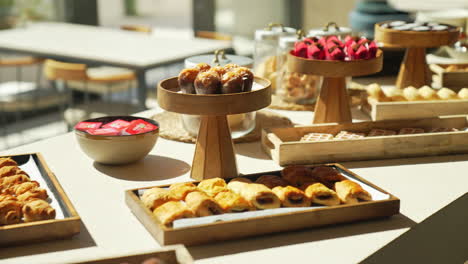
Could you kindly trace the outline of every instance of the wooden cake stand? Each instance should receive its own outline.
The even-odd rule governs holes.
[[[389,21],[385,21],[375,24],[375,41],[382,43],[385,47],[406,48],[405,56],[401,65],[396,84],[396,87],[402,89],[409,86],[413,86],[418,88],[425,85],[430,85],[431,81],[431,74],[426,61],[426,48],[432,48],[455,43],[458,39],[460,30],[459,28],[453,28],[446,31],[405,31],[386,28],[382,28],[381,25]]]
[[[375,58],[364,60],[340,61],[307,59],[288,54],[288,71],[306,74],[310,74],[323,76],[323,80],[319,95],[315,106],[313,123],[333,123],[352,122],[352,119],[346,87],[346,82],[345,78],[348,76],[359,76],[372,74],[378,72],[382,69],[383,57],[382,51],[378,50]]]
[[[201,120],[191,172],[191,178],[198,180],[217,177],[224,178],[236,177],[238,174],[234,150],[229,126],[227,120],[227,115],[238,114],[256,111],[266,107],[271,103],[271,85],[269,81],[255,76],[254,83],[263,87],[262,88],[243,93],[202,95],[180,93],[177,77],[173,77],[162,81],[158,85],[158,103],[160,107],[168,111],[184,114],[201,115]]]

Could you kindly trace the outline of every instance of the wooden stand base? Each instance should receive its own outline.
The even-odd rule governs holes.
[[[345,77],[323,77],[323,82],[317,102],[315,108],[313,124],[322,123],[335,123],[352,122],[352,119],[346,87],[346,82]]]
[[[418,88],[425,85],[430,85],[431,79],[431,74],[428,66],[426,60],[426,49],[419,47],[414,47],[410,48],[407,48],[406,51],[403,62],[402,62],[396,84],[396,87],[402,89],[411,86]]]
[[[201,121],[196,146],[195,153],[192,165],[191,178],[198,180],[217,177],[224,178],[230,178],[238,176],[235,154],[230,131],[226,116],[201,116]]]

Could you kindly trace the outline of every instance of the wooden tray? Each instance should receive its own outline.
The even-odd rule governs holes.
[[[339,164],[334,163],[330,164],[324,164],[321,166],[333,166],[345,174],[379,191],[389,195],[389,199],[377,201],[362,202],[354,205],[343,205],[327,207],[320,207],[293,212],[236,220],[217,222],[195,226],[175,228],[167,227],[159,223],[150,210],[144,206],[138,195],[138,190],[156,187],[166,188],[170,185],[158,186],[151,186],[144,188],[133,189],[126,191],[126,202],[128,206],[134,214],[160,244],[164,245],[180,243],[187,245],[194,245],[253,236],[264,234],[288,231],[320,226],[343,223],[376,218],[387,217],[399,213],[400,202],[398,198],[367,181],[363,179]],[[280,175],[281,171],[274,171],[254,174],[244,175],[242,176],[254,180],[262,175]],[[196,184],[199,182],[192,182]]]
[[[362,100],[361,110],[369,115],[373,121],[391,120],[410,119],[417,119],[451,115],[457,115],[468,114],[468,100],[445,100],[423,101],[412,101],[390,102],[380,102],[370,97],[368,100]]]
[[[448,117],[413,120],[402,120],[371,122],[365,122],[341,124],[326,124],[288,128],[276,128],[263,130],[262,137],[262,147],[273,159],[281,165],[300,164],[310,164],[334,161],[350,161],[422,156],[468,153],[468,131],[428,133],[421,134],[366,137],[361,139],[343,140],[334,140],[318,142],[299,142],[300,138],[305,134],[314,132],[319,133],[329,133],[335,135],[343,130],[351,132],[367,132],[375,128],[395,130],[406,127],[430,129],[439,127],[460,128],[468,127],[468,121],[466,116],[459,117]]]
[[[175,245],[169,246],[156,251],[139,254],[118,257],[92,260],[83,262],[78,262],[74,264],[119,264],[123,263],[134,264],[140,264],[144,261],[150,258],[154,257],[164,261],[165,264],[193,264],[193,259],[187,250],[183,245]]]
[[[40,153],[30,153],[32,154],[27,154],[3,156],[1,157],[12,157],[20,165],[24,163],[28,160],[28,157],[34,159],[43,178],[46,182],[50,191],[54,194],[60,207],[64,214],[64,219],[57,219],[15,224],[10,225],[0,226],[0,246],[23,244],[50,240],[68,238],[80,232],[80,218],[78,214],[53,173],[50,170],[46,164],[43,157]]]
[[[451,64],[432,64],[428,67],[435,73],[432,77],[433,83],[440,87],[445,87],[450,88],[456,92],[457,92],[462,88],[468,88],[468,71],[453,71],[449,72],[445,70]],[[468,64],[458,64],[463,66],[468,67]]]

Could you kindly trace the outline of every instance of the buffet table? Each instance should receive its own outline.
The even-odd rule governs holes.
[[[105,166],[97,164],[82,153],[72,133],[64,135],[5,151],[1,155],[37,152],[42,153],[46,161],[59,180],[82,219],[81,233],[70,240],[56,241],[0,249],[0,263],[65,263],[155,250],[160,246],[131,212],[124,201],[124,191],[133,188],[166,184],[188,180],[195,145],[171,141],[160,138],[151,153],[141,162],[124,166]],[[468,155],[455,155],[402,159],[349,162],[343,164],[359,175],[398,197],[401,201],[400,214],[390,218],[275,234],[191,247],[187,247],[197,263],[285,263],[292,261],[300,263],[356,263],[364,260],[413,227],[467,192],[468,180],[465,173],[468,168]],[[252,173],[280,169],[260,148],[260,142],[235,145],[240,173]],[[275,110],[287,116],[295,123],[310,124],[312,120],[311,112],[294,112]],[[157,108],[138,114],[148,117],[163,110]],[[466,225],[458,229],[465,237],[466,246]],[[460,252],[451,252],[459,258],[464,256],[460,256]]]

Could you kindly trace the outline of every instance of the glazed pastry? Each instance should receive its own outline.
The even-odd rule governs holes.
[[[293,166],[288,166],[283,169],[281,173],[283,179],[284,179],[290,184],[294,186],[300,186],[305,183],[309,183],[316,182],[316,179],[313,177],[311,169],[308,167],[300,165],[291,165]]]
[[[9,176],[1,178],[0,179],[0,193],[3,192],[8,192],[8,189],[16,185],[26,182],[30,181],[29,177],[25,175],[21,174],[17,175]]]
[[[172,225],[173,221],[184,218],[191,218],[195,217],[194,213],[183,203],[179,201],[170,201],[160,206],[153,211],[153,214],[158,220],[161,224],[168,226]]]
[[[218,193],[214,198],[216,202],[220,205],[224,212],[228,213],[241,212],[253,210],[255,209],[250,203],[241,196],[233,191],[229,190],[230,191],[226,191]]]
[[[243,88],[244,82],[242,75],[239,74],[235,71],[229,71],[222,75],[221,82],[221,93],[224,94],[235,93],[239,93],[243,92]]]
[[[261,184],[253,183],[235,182],[231,182],[228,184],[228,188],[240,195],[250,203],[258,209],[266,209],[279,208],[281,205],[279,198],[267,187]]]
[[[202,192],[198,191],[196,192],[192,192],[187,195],[185,201],[187,205],[196,215],[200,217],[214,215],[222,214],[223,210],[219,204],[212,198]]]
[[[395,135],[396,133],[396,131],[383,129],[373,129],[369,132],[368,137],[381,136]]]
[[[253,73],[247,68],[245,67],[239,67],[234,69],[231,71],[242,77],[243,83],[242,87],[243,91],[243,92],[247,92],[251,91],[253,83],[254,77]]]
[[[274,175],[264,175],[260,177],[255,181],[255,182],[259,184],[262,184],[266,186],[271,189],[272,189],[275,187],[280,186],[284,187],[288,185],[288,181],[287,183],[286,180],[281,177]]]
[[[216,67],[213,67],[208,71],[215,72],[220,76],[223,76],[227,71],[224,67],[218,66],[214,66]]]
[[[200,72],[205,72],[211,69],[211,66],[209,64],[205,63],[198,63],[194,68],[198,70]]]
[[[12,158],[7,157],[9,158],[0,158],[0,168],[7,166],[17,166],[16,160],[15,162]]]
[[[335,185],[335,189],[338,196],[342,203],[349,204],[353,204],[357,203],[361,200],[365,201],[369,201],[373,199],[372,198],[370,194],[365,190],[357,183],[353,181],[349,180],[345,180],[343,181],[337,182]]]
[[[179,74],[178,78],[178,82],[180,89],[183,93],[191,94],[195,94],[195,90],[194,83],[199,71],[198,69],[183,69]]]
[[[304,191],[306,196],[310,199],[312,203],[323,205],[331,206],[340,204],[340,200],[337,195],[336,192],[331,189],[320,183],[316,183],[307,186]]]
[[[418,93],[421,98],[425,100],[438,100],[439,98],[436,93],[435,90],[428,86],[424,86],[418,89]]]
[[[462,88],[458,93],[458,97],[461,99],[468,99],[468,88]]]
[[[406,99],[404,98],[402,90],[395,87],[391,87],[393,88],[386,89],[383,91],[386,97],[391,101],[405,101]]]
[[[12,176],[18,174],[20,174],[29,175],[18,167],[16,166],[5,166],[0,168],[0,178],[10,176]]]
[[[18,200],[23,201],[27,201],[36,199],[45,200],[48,198],[47,192],[46,190],[41,188],[36,188],[38,189],[30,190],[29,190],[17,196]]]
[[[0,195],[0,226],[3,225],[15,224],[21,222],[22,214],[22,204],[14,197],[10,195]]]
[[[223,191],[227,191],[227,187],[226,183],[223,179],[219,178],[213,178],[211,179],[207,179],[200,182],[197,187],[200,190],[212,197],[219,193]]]
[[[411,101],[416,101],[424,99],[419,95],[419,90],[412,86],[409,87],[403,89],[403,96],[406,100]]]
[[[155,187],[145,191],[141,197],[141,199],[144,205],[151,210],[153,210],[158,207],[167,202],[172,201],[177,201],[177,200],[172,194],[169,190],[156,187]]]
[[[400,129],[398,134],[400,135],[409,134],[414,134],[423,133],[425,132],[424,129],[418,128],[404,128]]]
[[[282,206],[287,207],[307,207],[311,205],[311,200],[307,197],[303,191],[295,187],[289,186],[284,187],[282,186],[277,186],[272,189],[273,193],[280,199]]]
[[[38,194],[38,198],[41,197],[40,199],[44,199],[44,200],[48,198],[47,191],[44,189],[39,187],[39,183],[36,181],[28,181],[20,184],[15,185],[9,188],[9,192],[16,195],[18,197],[23,194],[29,192],[36,193]]]
[[[30,222],[50,219],[54,219],[56,215],[56,212],[46,201],[38,199],[32,199],[34,200],[30,200],[24,204],[22,210],[24,217],[24,221],[26,222]]]
[[[457,95],[453,90],[446,88],[441,88],[437,93],[438,97],[443,100],[446,100],[457,99]]]
[[[221,81],[221,77],[215,72],[209,71],[205,71],[207,72],[202,72],[198,74],[196,79],[195,80],[194,84],[196,93],[199,94],[218,94],[222,91],[220,91]]]
[[[186,182],[184,183],[175,183],[171,185],[170,185],[169,189],[171,193],[172,196],[178,200],[185,200],[186,195],[191,192],[199,190],[198,189],[193,183],[189,182]]]
[[[240,67],[239,65],[231,63],[227,64],[222,67],[224,68],[226,72],[229,71],[233,70]]]
[[[162,260],[158,258],[153,257],[148,259],[147,259],[140,264],[164,264],[167,263]]]
[[[234,182],[238,181],[239,182],[251,183],[253,182],[249,179],[244,177],[238,177],[231,179],[230,182]]]
[[[331,134],[323,133],[309,133],[305,135],[299,140],[302,141],[314,142],[331,140],[335,137]]]
[[[332,139],[337,140],[341,140],[358,139],[366,137],[364,133],[358,133],[345,131],[341,131]]]
[[[312,169],[312,174],[315,179],[329,188],[333,188],[334,184],[339,181],[346,180],[346,178],[338,171],[332,167],[326,166],[320,166]]]

